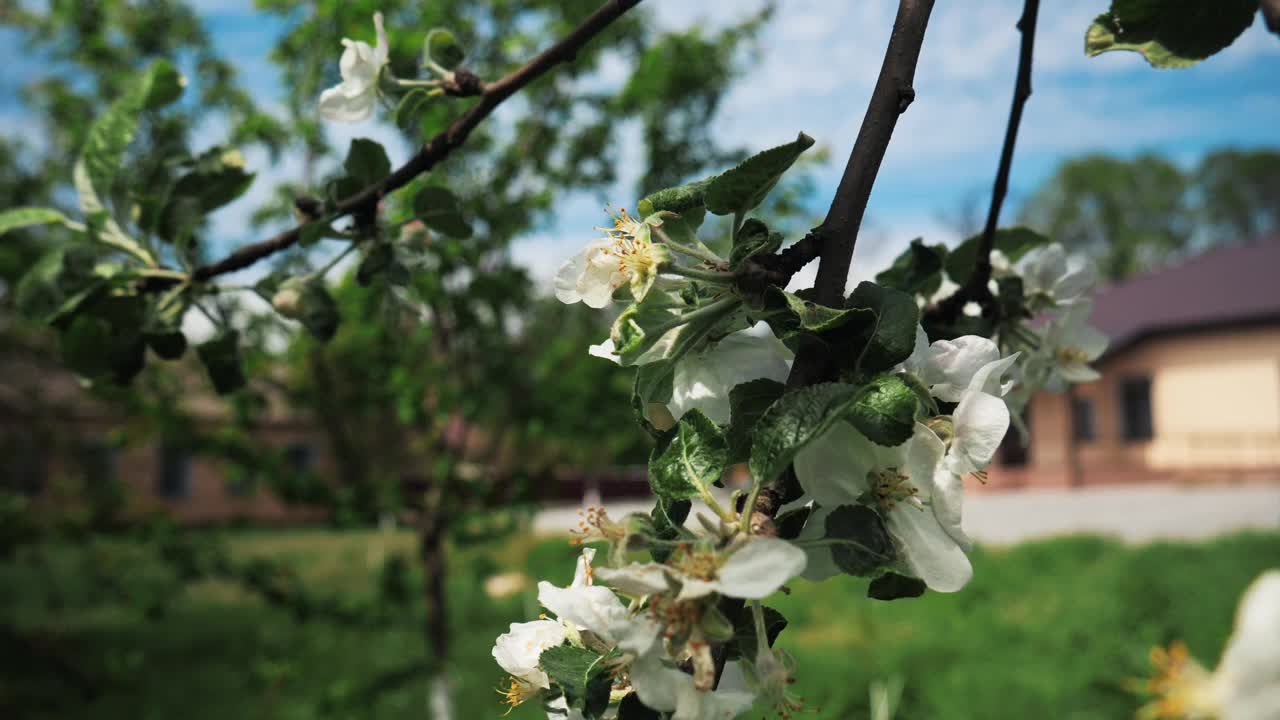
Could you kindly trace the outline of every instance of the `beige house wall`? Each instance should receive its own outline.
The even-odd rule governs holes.
[[[1101,380],[1074,388],[1074,393],[1093,404],[1095,439],[1072,443],[1068,396],[1040,393],[1029,404],[1031,439],[1026,466],[993,468],[991,486],[1094,484],[1162,480],[1198,482],[1262,479],[1280,481],[1280,326],[1230,329],[1149,339],[1100,362]],[[1150,377],[1153,438],[1147,441],[1127,441],[1122,438],[1120,388],[1125,378]]]

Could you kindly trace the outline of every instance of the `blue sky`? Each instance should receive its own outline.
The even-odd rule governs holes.
[[[1011,221],[1018,204],[1065,157],[1096,150],[1126,155],[1154,149],[1189,165],[1209,149],[1223,146],[1252,147],[1280,144],[1279,39],[1265,31],[1260,20],[1225,52],[1190,70],[1153,70],[1135,53],[1114,53],[1091,59],[1082,55],[1084,29],[1106,3],[1097,1],[1044,4],[1037,34],[1034,93],[1027,107],[1011,179],[1011,196],[1003,219]],[[975,197],[985,207],[1003,135],[1017,57],[1019,0],[996,0],[982,3],[939,3],[930,24],[916,79],[917,98],[899,124],[873,193],[855,264],[854,280],[874,274],[914,236],[954,243],[958,233],[944,217]],[[830,161],[817,169],[819,213],[838,182],[875,80],[897,3],[889,1],[782,0],[763,39],[760,56],[725,100],[713,131],[727,144],[759,149],[790,140],[802,129],[830,150]],[[268,55],[284,23],[253,11],[250,0],[196,0],[220,51],[234,60],[255,96],[268,107],[281,96],[281,85]],[[563,258],[592,237],[591,226],[601,223],[599,196],[566,197],[557,223],[516,242],[514,254],[545,282]],[[298,177],[302,163],[295,157],[276,163],[251,153],[247,159],[261,174],[250,195],[221,212],[216,223],[220,240],[230,245],[252,241],[262,234],[246,230],[245,218],[276,181]],[[693,4],[683,0],[647,0],[644,4],[665,28],[714,27],[740,18],[761,5],[760,0],[730,0]],[[26,123],[16,91],[40,66],[26,58],[11,32],[0,32],[0,123],[6,133],[22,132]],[[328,128],[339,147],[352,137],[371,136],[387,143],[394,163],[405,160],[413,150],[392,132],[373,123]],[[625,175],[609,197],[617,205],[631,206],[634,177]],[[608,62],[594,84],[620,83],[627,68]],[[223,128],[212,122],[202,132],[201,144],[218,143]],[[637,157],[635,147],[618,147],[618,162]]]

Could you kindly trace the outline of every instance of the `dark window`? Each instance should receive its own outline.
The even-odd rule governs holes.
[[[159,453],[159,472],[156,491],[162,497],[170,499],[179,499],[187,497],[190,493],[191,487],[191,459],[189,454],[185,449],[171,446],[161,446]]]
[[[314,462],[314,452],[312,446],[306,443],[298,442],[288,444],[284,451],[284,459],[289,468],[295,472],[306,472],[312,469]]]
[[[1152,439],[1154,433],[1151,400],[1151,379],[1147,376],[1122,379],[1119,388],[1121,436],[1124,440],[1133,441]]]
[[[1089,442],[1096,439],[1096,431],[1094,407],[1092,401],[1087,398],[1072,396],[1071,401],[1071,415],[1073,439],[1078,442]]]
[[[1026,407],[1022,415],[1023,426],[1026,431],[1025,435],[1015,426],[1017,419],[1013,417],[1012,422],[1000,444],[998,451],[998,457],[1001,465],[1009,467],[1021,467],[1027,465],[1029,461],[1030,441],[1030,420],[1031,414],[1030,407]]]

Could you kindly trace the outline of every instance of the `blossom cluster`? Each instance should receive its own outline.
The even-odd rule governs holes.
[[[539,696],[553,717],[595,715],[549,672],[544,653],[567,645],[597,659],[612,708],[632,694],[645,706],[680,720],[736,717],[759,702],[787,716],[802,704],[788,689],[794,667],[786,654],[771,647],[761,601],[799,576],[815,582],[843,572],[875,577],[894,576],[939,592],[957,592],[971,580],[970,543],[961,524],[965,478],[981,479],[1012,423],[1034,392],[1097,378],[1089,364],[1105,350],[1105,336],[1087,325],[1093,270],[1055,244],[1041,244],[1012,262],[996,253],[993,291],[1002,278],[1020,277],[1027,311],[994,329],[990,337],[973,334],[931,340],[922,324],[913,323],[914,341],[907,354],[884,372],[915,393],[904,436],[892,443],[844,414],[833,418],[789,456],[802,493],[779,512],[805,518],[793,537],[779,537],[775,527],[757,528],[747,519],[756,491],[772,477],[752,477],[753,492],[724,506],[709,488],[696,487],[691,496],[706,502],[708,513],[660,532],[655,523],[666,503],[662,445],[678,443],[692,466],[708,448],[698,442],[697,427],[731,430],[740,422],[735,393],[767,383],[783,391],[794,360],[794,317],[772,313],[733,284],[733,266],[701,244],[674,241],[664,225],[678,214],[656,212],[634,219],[623,211],[603,235],[564,263],[556,279],[557,298],[601,308],[620,302],[631,304],[617,318],[610,338],[590,349],[591,353],[638,369],[637,402],[643,420],[660,438],[649,473],[660,503],[654,514],[613,520],[602,511],[590,510],[581,539],[608,542],[609,564],[593,568],[594,550],[584,550],[574,582],[566,589],[540,582],[538,600],[554,616],[515,625],[498,639],[492,655],[511,677],[505,695],[512,706]],[[877,554],[847,528],[849,518],[872,518],[888,543]],[[824,311],[839,316],[840,309],[816,309],[806,301],[798,319],[803,327],[824,330],[845,320],[805,324]],[[745,433],[756,446],[764,444],[765,422],[758,413]],[[656,367],[670,387],[647,392],[640,382]],[[727,617],[724,609],[745,601],[748,622]],[[629,551],[650,549],[655,560],[628,563]],[[959,287],[912,300],[925,308]],[[688,331],[717,306],[722,308],[700,333]],[[865,371],[847,384],[831,383],[833,394],[867,379]],[[780,412],[781,398],[766,413]]]

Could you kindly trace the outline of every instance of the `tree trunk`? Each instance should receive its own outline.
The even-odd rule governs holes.
[[[426,652],[432,672],[428,690],[430,702],[431,717],[435,720],[452,720],[452,711],[447,670],[448,666],[449,632],[446,586],[446,552],[444,540],[447,528],[447,514],[434,508],[426,507],[424,511],[420,542],[425,608],[424,639]]]

